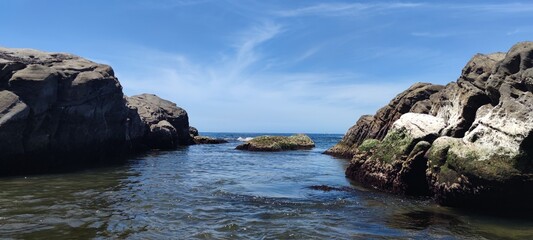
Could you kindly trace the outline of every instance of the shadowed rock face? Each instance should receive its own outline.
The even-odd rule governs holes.
[[[440,203],[445,205],[477,208],[498,206],[502,208],[525,208],[532,209],[533,191],[533,49],[533,42],[523,42],[514,46],[505,54],[475,55],[466,65],[457,81],[449,84],[423,101],[430,106],[427,111],[417,114],[409,113],[394,121],[383,139],[371,137],[362,142],[354,141],[356,147],[351,150],[355,154],[346,172],[348,177],[374,187],[388,191],[405,194],[421,195],[430,194]],[[366,131],[369,127],[361,124],[361,129],[353,127],[348,132]]]
[[[308,149],[312,149],[315,145],[313,141],[306,135],[302,134],[298,134],[289,137],[283,136],[262,136],[256,137],[251,140],[236,147],[236,149],[240,150],[255,151],[284,151],[291,150]]]
[[[194,127],[190,126],[189,129],[189,135],[191,135],[191,137],[199,136],[199,131]]]
[[[152,119],[167,120],[176,130],[178,144],[188,144],[188,121],[185,111],[167,102],[150,102],[154,96],[147,100],[152,104],[162,104],[160,108],[152,108],[157,112],[151,113],[149,108],[140,111],[131,105],[127,106],[120,84],[111,67],[90,61],[71,54],[49,53],[28,49],[14,49],[0,48],[0,143],[0,175],[11,174],[22,172],[48,172],[66,166],[84,163],[105,162],[136,150],[138,143],[145,142],[153,123]],[[179,135],[186,128],[186,138]]]
[[[146,135],[144,143],[150,148],[165,149],[169,149],[174,148],[179,145],[187,145],[194,144],[190,135],[190,130],[187,113],[184,109],[177,107],[175,103],[162,99],[153,94],[142,94],[126,98],[127,102],[127,106],[131,109],[136,109],[142,123],[143,123],[147,126]]]
[[[352,158],[357,150],[357,146],[367,139],[375,139],[382,140],[389,130],[394,122],[404,114],[409,112],[420,113],[428,113],[431,109],[430,97],[434,94],[443,89],[443,86],[426,83],[417,83],[398,95],[386,106],[378,110],[374,116],[367,115],[361,116],[355,125],[351,127],[340,142],[325,152],[327,154],[339,157],[348,158]]]

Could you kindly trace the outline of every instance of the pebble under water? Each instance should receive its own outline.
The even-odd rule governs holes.
[[[192,239],[365,239],[400,238],[459,239],[533,239],[533,217],[513,217],[469,212],[438,206],[429,199],[397,196],[363,188],[343,177],[348,161],[320,154],[341,139],[342,135],[309,134],[318,146],[312,150],[270,153],[264,152],[246,152],[233,149],[240,143],[239,138],[253,137],[261,134],[210,133],[206,136],[226,138],[230,143],[217,145],[198,145],[181,148],[175,151],[153,151],[133,159],[122,165],[63,174],[23,176],[0,179],[0,238],[78,239]]]

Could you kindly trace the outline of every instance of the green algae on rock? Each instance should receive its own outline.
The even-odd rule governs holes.
[[[383,109],[401,109],[391,114],[378,114],[371,118],[366,116],[362,117],[371,121],[361,121],[349,130],[338,146],[350,148],[342,150],[353,154],[353,158],[345,173],[347,177],[378,189],[402,194],[423,195],[432,195],[439,204],[450,206],[476,208],[492,208],[497,205],[502,208],[533,209],[533,139],[533,42],[523,42],[515,45],[507,53],[477,54],[467,63],[457,81],[449,84],[425,98],[407,98],[403,96],[417,96],[420,88],[417,84],[398,96]],[[381,128],[388,125],[376,125],[377,117],[380,123],[393,123],[391,128]],[[416,105],[426,106],[425,111],[412,111]],[[402,107],[397,106],[399,98],[406,104]],[[383,133],[379,137],[374,132]]]
[[[398,95],[387,105],[377,111],[375,115],[365,115],[361,116],[354,126],[351,127],[344,136],[342,140],[333,147],[323,153],[342,158],[351,159],[357,152],[357,148],[365,139],[374,139],[383,140],[394,122],[400,118],[404,114],[409,112],[418,113],[429,113],[431,106],[430,97],[444,88],[444,86],[427,83],[416,83]]]
[[[249,141],[236,147],[236,149],[240,150],[257,151],[283,151],[292,150],[309,149],[314,148],[315,144],[308,135],[302,134],[298,134],[291,136],[262,136],[256,137]]]

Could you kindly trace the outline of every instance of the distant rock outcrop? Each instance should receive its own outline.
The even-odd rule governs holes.
[[[361,140],[354,141],[351,150],[354,154],[352,161],[346,172],[348,177],[377,188],[398,193],[419,195],[426,194],[432,195],[439,203],[452,206],[485,207],[513,208],[532,209],[533,191],[533,42],[524,42],[515,45],[505,54],[475,55],[466,65],[457,81],[430,95],[428,99],[424,99],[423,105],[430,106],[417,114],[412,113],[406,114],[395,120],[383,139],[370,135]],[[367,125],[361,129],[350,129],[348,133],[366,131]],[[384,121],[395,119],[394,115],[389,115]]]
[[[194,136],[193,140],[195,144],[217,144],[228,143],[228,141],[224,139],[208,137],[206,136]]]
[[[308,149],[312,149],[315,145],[313,141],[307,135],[301,134],[297,134],[289,137],[285,136],[263,136],[255,137],[247,142],[237,146],[236,149],[240,150],[255,151],[284,151],[291,150]]]
[[[190,126],[189,129],[189,135],[192,137],[199,136],[199,131],[194,127]]]
[[[151,95],[134,96],[126,100],[119,82],[110,66],[96,63],[71,54],[49,53],[28,49],[16,49],[0,48],[0,175],[28,172],[41,172],[54,171],[65,166],[104,161],[136,151],[140,144],[147,144],[153,147],[170,147],[180,144],[191,144],[187,115],[185,111],[171,103]]]
[[[194,127],[189,127],[189,133],[192,138],[192,139],[195,144],[217,144],[228,143],[228,141],[224,139],[219,138],[215,138],[204,136],[199,136],[199,134],[198,130]]]
[[[146,124],[146,133],[144,139],[144,144],[151,148],[166,149],[174,148],[178,145],[189,145],[193,143],[193,140],[190,135],[190,130],[187,113],[184,109],[177,107],[175,103],[162,99],[153,94],[143,94],[130,97],[127,97],[127,106],[131,109],[136,109],[140,117],[142,123]]]

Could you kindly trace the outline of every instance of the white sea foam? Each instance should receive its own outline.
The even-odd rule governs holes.
[[[238,137],[237,140],[240,141],[245,142],[249,141],[253,139],[252,137],[248,137],[244,138],[242,137]]]

